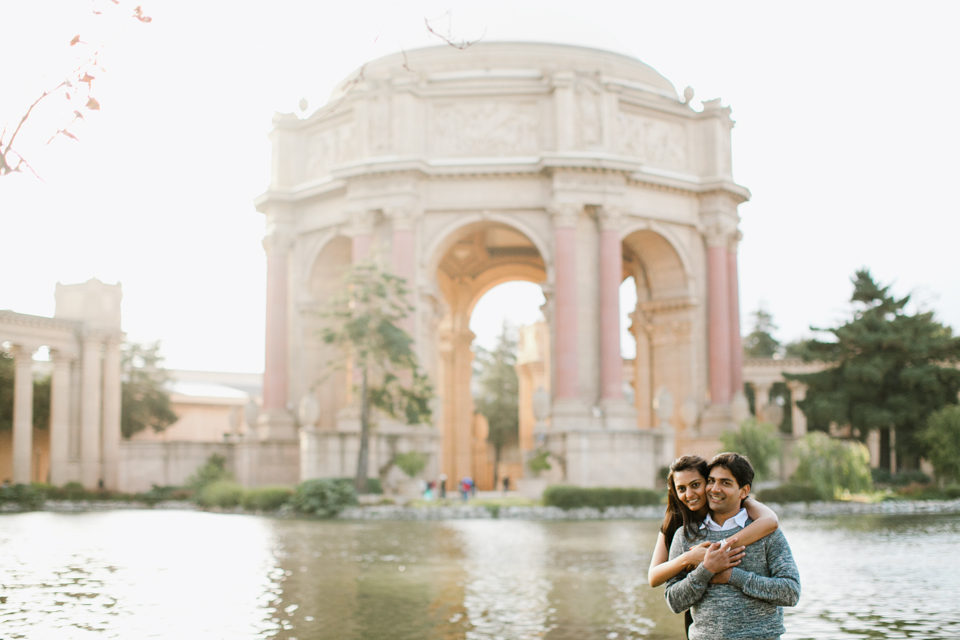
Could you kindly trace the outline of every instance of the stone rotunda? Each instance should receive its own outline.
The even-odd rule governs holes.
[[[549,331],[543,389],[550,394],[531,445],[551,453],[550,481],[592,486],[654,486],[657,471],[681,452],[715,453],[720,432],[731,427],[742,389],[737,264],[739,206],[750,193],[732,180],[730,109],[711,99],[698,112],[653,68],[625,55],[575,46],[523,43],[478,43],[464,50],[443,46],[393,55],[371,62],[342,82],[325,105],[306,118],[280,113],[274,119],[271,185],[255,204],[265,216],[268,275],[266,365],[259,429],[262,440],[300,441],[300,478],[350,476],[355,467],[359,425],[347,373],[328,374],[327,363],[337,356],[319,341],[320,313],[339,289],[342,269],[353,261],[378,260],[409,281],[416,311],[406,325],[439,395],[433,427],[409,427],[380,419],[372,443],[372,476],[398,452],[416,448],[431,454],[425,477],[474,475],[476,471],[470,316],[479,298],[497,284],[518,280],[540,284],[546,300],[543,311]],[[631,317],[638,353],[626,375],[620,348],[618,288],[631,275],[637,287],[637,306]],[[624,394],[625,378],[634,392]]]

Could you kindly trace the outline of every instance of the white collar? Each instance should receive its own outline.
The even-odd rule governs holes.
[[[700,529],[706,528],[711,531],[724,531],[733,529],[737,527],[743,528],[748,520],[748,515],[745,508],[741,508],[739,512],[732,517],[727,519],[722,526],[716,523],[712,516],[709,512],[701,525]]]

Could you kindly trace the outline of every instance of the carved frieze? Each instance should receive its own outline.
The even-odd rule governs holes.
[[[501,100],[476,100],[468,102],[438,103],[433,106],[430,121],[430,150],[432,155],[447,156],[510,156],[534,154],[539,151],[538,128],[539,108],[536,102],[505,102]]]
[[[577,102],[581,132],[581,139],[583,146],[590,147],[602,144],[601,96],[599,92],[590,87],[583,86],[577,92]]]
[[[331,126],[308,133],[305,140],[306,179],[314,179],[320,177],[329,172],[330,168],[336,165],[351,161],[359,157],[360,151],[357,139],[355,122],[346,121],[336,126]]]
[[[688,136],[686,127],[682,124],[649,117],[632,111],[623,110],[618,114],[617,123],[618,128],[617,143],[617,151],[623,155],[634,156],[651,165],[665,168],[682,170],[688,167]]]

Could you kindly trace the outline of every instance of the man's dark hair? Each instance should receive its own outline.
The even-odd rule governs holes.
[[[750,462],[747,457],[737,453],[725,452],[716,455],[710,462],[708,466],[708,474],[714,467],[719,466],[723,467],[730,471],[740,486],[752,485],[754,478],[754,470]]]

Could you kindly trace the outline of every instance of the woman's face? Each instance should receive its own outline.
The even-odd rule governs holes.
[[[705,497],[705,491],[706,481],[697,469],[687,469],[680,471],[674,472],[674,484],[678,498],[687,508],[694,512],[703,511],[707,511],[707,505]]]

